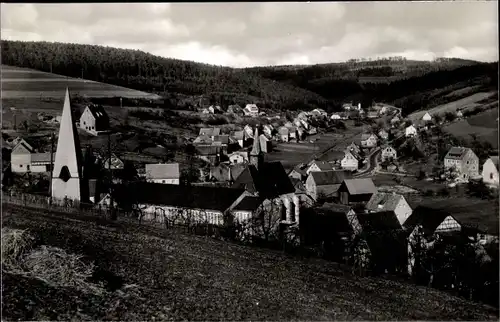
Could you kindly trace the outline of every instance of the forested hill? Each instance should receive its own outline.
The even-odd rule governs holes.
[[[498,68],[496,63],[487,64],[458,59],[441,59],[434,62],[408,61],[400,57],[373,61],[352,60],[345,63],[308,66],[277,66],[240,69],[203,64],[194,62],[160,57],[140,51],[91,45],[36,42],[1,41],[3,64],[40,70],[72,77],[83,77],[87,79],[159,94],[171,98],[192,98],[193,105],[199,96],[211,97],[222,105],[234,103],[243,104],[251,102],[283,109],[307,109],[322,107],[328,110],[336,109],[346,100],[375,100],[397,103],[409,112],[419,108],[425,108],[425,100],[430,98],[437,89],[457,89],[471,85],[480,85],[480,89],[497,87]]]

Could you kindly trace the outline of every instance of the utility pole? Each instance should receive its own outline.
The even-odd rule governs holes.
[[[53,161],[54,147],[54,133],[51,133],[51,142],[50,167],[50,176],[49,189],[50,197],[49,201],[51,205],[52,203],[52,184],[54,165],[53,166],[54,159]]]
[[[83,76],[84,70],[82,67],[81,72],[81,78],[83,81],[84,78],[84,74]]]
[[[109,180],[109,184],[110,204],[110,208],[112,216],[113,218],[113,210],[114,212],[113,205],[113,201],[112,184],[113,180],[112,180],[111,161],[111,147],[110,132],[108,132],[108,166]]]

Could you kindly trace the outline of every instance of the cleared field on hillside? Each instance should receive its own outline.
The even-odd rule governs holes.
[[[336,264],[316,259],[299,259],[287,256],[280,252],[256,249],[194,236],[122,222],[113,222],[75,215],[51,213],[3,205],[2,227],[28,229],[37,237],[38,243],[61,248],[70,253],[85,255],[84,261],[95,261],[97,268],[122,283],[114,282],[120,289],[102,294],[84,294],[72,288],[61,288],[50,286],[41,281],[13,274],[3,274],[3,317],[8,320],[267,320],[434,320],[498,320],[498,310],[469,302],[432,289],[381,279],[355,277],[339,268]]]
[[[2,99],[21,98],[63,98],[67,86],[71,93],[86,97],[114,97],[118,96],[130,98],[149,98],[154,99],[159,97],[157,95],[126,88],[82,79],[70,78],[64,76],[33,70],[3,65],[1,66],[2,72],[1,80],[2,90]]]
[[[435,114],[443,114],[447,112],[455,112],[459,109],[464,108],[470,109],[482,105],[479,101],[485,100],[497,94],[497,92],[480,92],[459,100],[445,104],[437,106],[431,109],[427,110],[418,111],[413,113],[407,117],[414,122],[420,120],[427,111],[432,115]]]
[[[491,109],[489,110],[459,121],[450,124],[445,127],[445,130],[455,136],[470,139],[470,134],[476,134],[479,139],[489,142],[494,148],[498,148],[498,123],[496,120],[498,117],[498,109]]]

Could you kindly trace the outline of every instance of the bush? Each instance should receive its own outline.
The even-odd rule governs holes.
[[[228,124],[229,122],[228,118],[225,116],[221,115],[217,115],[207,120],[206,123],[210,125],[221,125]]]
[[[451,112],[446,112],[444,116],[445,120],[449,122],[450,122],[456,119],[457,115]]]

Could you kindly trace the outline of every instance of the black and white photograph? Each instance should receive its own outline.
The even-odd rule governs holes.
[[[313,321],[430,320],[499,321],[499,210],[498,1],[456,1],[248,2],[1,3],[0,87],[1,91],[1,321]]]

